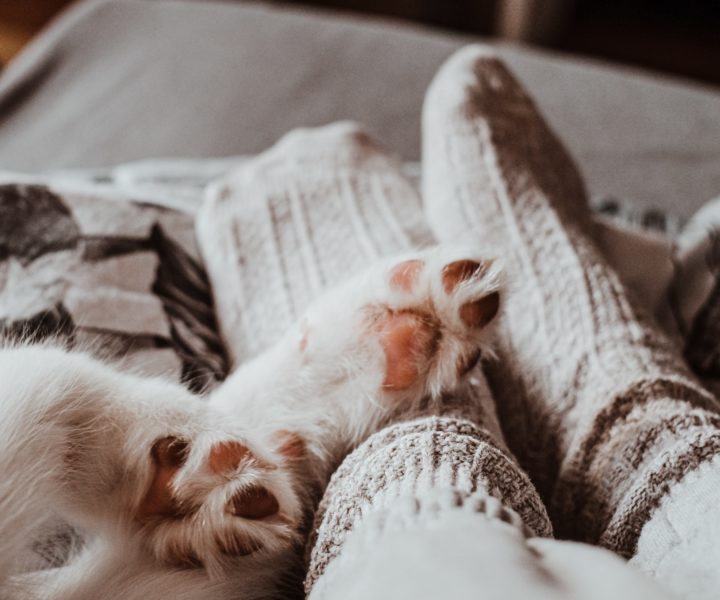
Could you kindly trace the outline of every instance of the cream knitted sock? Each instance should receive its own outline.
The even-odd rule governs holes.
[[[425,223],[418,194],[400,172],[399,165],[381,150],[359,126],[351,123],[339,123],[315,129],[299,129],[288,134],[269,150],[240,166],[209,188],[197,222],[197,236],[214,292],[220,326],[235,363],[240,363],[270,346],[297,320],[321,289],[361,270],[380,257],[431,244],[433,240]]]
[[[545,510],[526,476],[497,449],[485,431],[461,418],[431,417],[393,425],[371,437],[342,463],[328,488],[318,513],[306,584],[309,600],[406,600],[465,600],[479,595],[486,600],[521,598],[529,600],[607,600],[657,600],[669,597],[656,585],[606,550],[586,545],[532,536],[536,533],[549,534],[550,526]]]
[[[427,218],[439,240],[479,237],[502,257],[512,282],[499,339],[499,359],[488,372],[509,443],[546,499],[558,534],[601,544],[626,556],[633,555],[641,529],[673,484],[720,452],[720,425],[716,400],[699,385],[669,342],[636,309],[616,276],[594,245],[584,190],[576,168],[518,83],[488,49],[474,46],[460,51],[441,68],[427,94],[423,118],[423,187]]]
[[[631,560],[632,564],[651,576],[679,599],[696,600],[716,600],[720,586],[720,526],[718,496],[720,488],[720,456],[706,462],[690,473],[681,481],[672,486],[641,532],[636,553]]]
[[[345,564],[360,564],[363,558],[350,550],[346,553],[344,547],[348,537],[354,530],[389,526],[403,526],[405,521],[431,522],[440,515],[461,507],[486,519],[506,523],[514,527],[521,538],[533,535],[551,536],[551,526],[544,506],[528,478],[502,449],[503,444],[486,429],[460,417],[429,416],[389,426],[372,436],[344,460],[333,476],[319,507],[311,540],[306,589],[312,598],[341,597],[336,592],[337,577],[323,577],[337,559]],[[450,573],[439,575],[439,581],[445,581]]]

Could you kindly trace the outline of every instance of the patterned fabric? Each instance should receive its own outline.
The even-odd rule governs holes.
[[[118,358],[127,369],[146,374],[163,374],[185,382],[193,390],[207,389],[227,374],[228,364],[217,330],[209,285],[194,242],[194,214],[183,209],[181,200],[173,203],[154,201],[152,193],[143,194],[108,175],[79,174],[37,181],[4,175],[0,179],[0,330],[5,338],[38,340],[52,338],[71,347],[85,348],[110,358]],[[189,196],[192,188],[184,184],[183,191]]]
[[[462,418],[429,416],[389,426],[372,436],[344,460],[333,476],[318,509],[310,542],[309,570],[305,581],[306,591],[310,591],[329,565],[341,551],[346,537],[366,516],[395,504],[398,498],[414,499],[426,497],[431,491],[446,490],[460,499],[476,497],[476,512],[498,511],[494,517],[512,523],[528,536],[552,536],[552,529],[545,508],[527,477],[500,447],[496,439],[472,422]]]

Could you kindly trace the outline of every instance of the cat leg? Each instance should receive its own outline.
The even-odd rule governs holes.
[[[301,321],[302,342],[299,351],[307,365],[330,365],[332,356],[344,356],[345,361],[335,361],[334,371],[326,375],[329,387],[333,383],[343,395],[349,385],[363,388],[367,397],[395,399],[387,405],[392,411],[397,405],[440,401],[445,393],[454,390],[484,353],[491,354],[495,320],[501,309],[502,285],[500,268],[492,257],[472,247],[439,246],[384,260],[318,299],[308,310]]]
[[[475,366],[483,356],[492,356],[492,336],[502,302],[501,273],[498,263],[473,247],[441,246],[386,259],[319,296],[296,325],[272,349],[240,368],[210,398],[212,407],[242,419],[248,428],[276,430],[282,425],[302,439],[306,451],[323,464],[316,479],[323,482],[341,456],[384,423],[409,415],[456,411],[490,428],[502,439],[486,383]]]
[[[2,514],[15,514],[15,522],[0,542],[15,546],[13,530],[26,532],[25,519],[34,520],[38,505],[40,514],[56,513],[87,530],[102,531],[117,521],[128,523],[152,475],[149,451],[155,437],[175,428],[193,431],[193,422],[202,420],[203,405],[180,386],[150,379],[144,380],[120,373],[84,355],[72,353],[56,348],[33,346],[19,346],[0,349],[0,379],[3,383],[1,395],[3,413],[0,422],[0,457],[3,474]],[[13,556],[12,552],[0,552],[4,558]]]

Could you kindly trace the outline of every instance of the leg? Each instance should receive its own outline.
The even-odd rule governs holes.
[[[480,595],[485,599],[527,598],[533,600],[581,599],[585,600],[666,598],[662,590],[607,551],[588,546],[534,537],[517,512],[508,507],[510,502],[522,507],[511,491],[516,466],[510,461],[498,460],[502,455],[489,437],[460,419],[434,419],[423,419],[392,426],[376,434],[347,457],[333,477],[320,508],[306,586],[310,600],[417,599],[441,598],[460,600]],[[526,507],[535,494],[531,486],[514,487],[516,494],[523,490]]]
[[[438,238],[478,237],[495,249],[507,266],[514,288],[509,291],[499,350],[500,357],[489,373],[510,443],[546,498],[560,534],[601,544],[626,556],[634,554],[641,531],[668,491],[694,469],[720,452],[720,423],[715,399],[700,387],[670,343],[638,311],[592,241],[585,195],[577,170],[517,82],[489,51],[473,46],[456,54],[440,71],[428,92],[423,117],[424,186],[427,215]]]

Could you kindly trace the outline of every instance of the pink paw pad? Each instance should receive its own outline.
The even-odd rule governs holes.
[[[307,448],[304,439],[297,433],[285,430],[277,431],[273,438],[278,445],[278,451],[287,461],[298,461],[307,457]]]
[[[474,276],[483,274],[489,268],[489,263],[481,263],[470,260],[460,260],[447,264],[442,271],[442,277],[444,289],[447,294],[451,294],[460,283],[466,281]]]
[[[215,444],[211,449],[208,458],[208,467],[214,473],[222,475],[231,474],[238,469],[242,461],[250,457],[250,452],[246,446],[236,441],[225,441]]]
[[[500,296],[498,292],[492,292],[485,296],[462,305],[459,312],[461,320],[469,327],[481,327],[487,324],[497,315],[500,304]],[[472,278],[482,276],[492,264],[490,261],[481,263],[469,260],[459,260],[445,266],[442,273],[443,286],[446,293],[451,295],[459,284]]]
[[[248,519],[261,519],[276,514],[279,510],[279,505],[276,498],[265,488],[257,485],[242,489],[236,493],[228,500],[225,510],[228,514]],[[275,467],[255,457],[246,446],[236,441],[217,442],[212,448],[208,458],[208,466],[211,471],[219,475],[231,476],[238,471],[242,463],[252,461],[261,467],[271,469]]]
[[[407,292],[411,292],[424,265],[424,261],[415,259],[402,262],[397,265],[391,270],[390,279],[390,284],[393,288]]]
[[[186,440],[173,436],[168,436],[155,442],[151,450],[151,455],[154,466],[154,474],[149,488],[143,500],[137,510],[137,517],[142,520],[163,517],[180,518],[182,514],[173,496],[171,485],[175,476],[186,461],[189,450],[189,444]]]
[[[386,358],[386,368],[383,387],[390,390],[403,390],[409,388],[418,380],[423,361],[434,352],[437,341],[437,332],[434,326],[421,315],[408,311],[403,312],[390,312],[380,323],[378,327],[381,342]]]
[[[276,514],[279,510],[279,504],[274,495],[265,488],[260,486],[252,486],[242,490],[233,496],[228,503],[226,511],[235,516],[253,520],[262,519]]]

